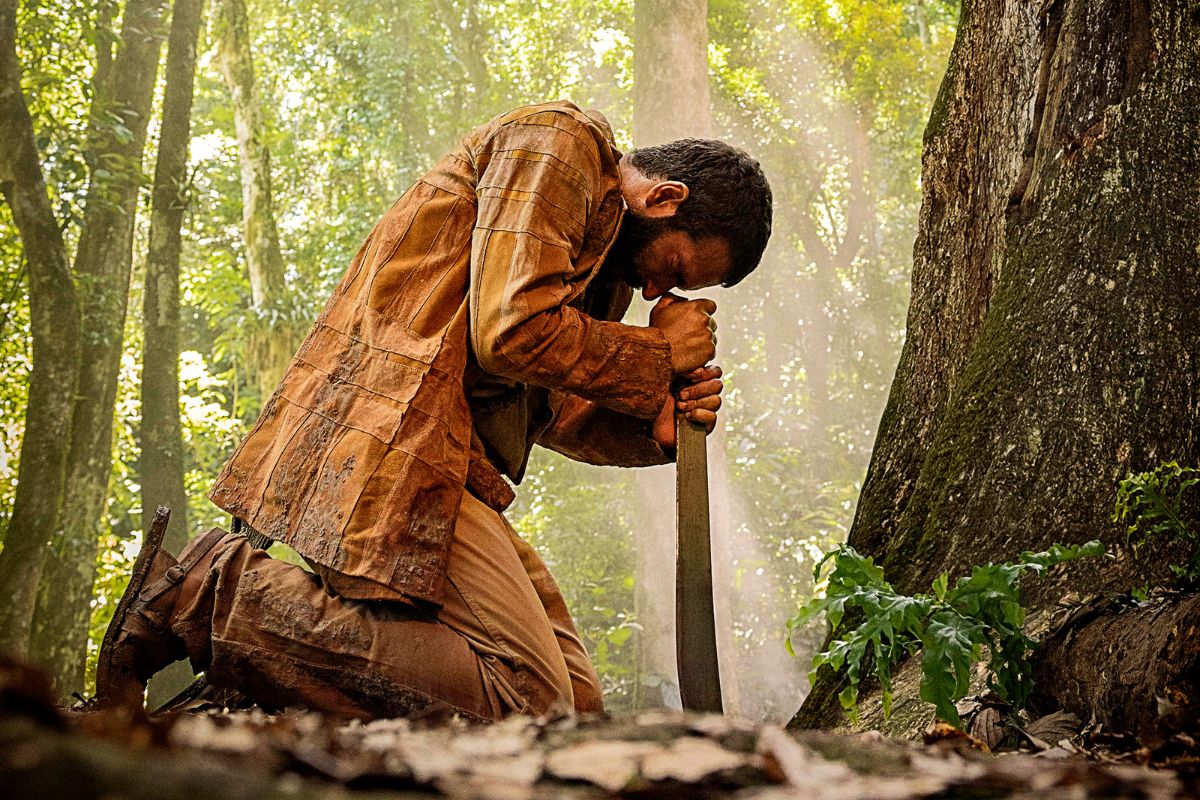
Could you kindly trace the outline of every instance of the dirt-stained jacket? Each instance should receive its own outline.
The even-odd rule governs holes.
[[[533,441],[593,463],[635,466],[667,460],[648,436],[648,423],[664,405],[671,377],[669,345],[659,330],[616,323],[628,307],[632,291],[619,281],[595,280],[624,214],[612,131],[601,115],[561,102],[520,108],[473,131],[397,201],[370,233],[252,429],[219,476],[209,496],[218,506],[321,566],[421,601],[440,602],[451,535],[464,486],[498,510],[512,501],[512,491],[499,472],[519,481]]]

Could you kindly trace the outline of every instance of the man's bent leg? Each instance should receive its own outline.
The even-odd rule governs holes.
[[[599,678],[591,658],[582,642],[558,585],[537,551],[508,525],[509,533],[526,572],[547,614],[569,673],[573,691],[574,707],[577,713],[599,713],[603,711],[603,698]]]
[[[394,604],[347,601],[327,594],[313,575],[240,542],[221,556],[205,578],[205,584],[178,609],[171,628],[184,640],[193,663],[204,668],[213,685],[233,687],[260,703],[279,706],[296,705],[357,716],[408,716],[436,709],[448,709],[481,719],[495,719],[521,709],[522,699],[509,687],[516,682],[503,662],[490,665],[486,675],[468,642],[433,616]]]
[[[410,715],[446,707],[477,718],[496,719],[511,713],[561,713],[572,709],[571,679],[553,628],[516,551],[502,516],[465,494],[451,553],[445,603],[435,615],[402,603],[350,601],[327,593],[316,577],[295,566],[272,559],[241,541],[230,546],[203,577],[203,585],[184,594],[170,626],[185,642],[194,663],[207,668],[210,682],[235,687],[263,704],[297,704],[359,716]]]
[[[439,619],[466,637],[479,652],[514,665],[519,692],[530,700],[531,713],[569,713],[574,707],[572,674],[557,637],[558,628],[553,617],[549,616],[516,545],[521,542],[502,515],[468,493],[464,493],[457,521],[454,542],[449,561],[447,595]]]

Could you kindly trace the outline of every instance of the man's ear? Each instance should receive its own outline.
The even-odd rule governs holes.
[[[689,194],[689,189],[686,184],[679,181],[661,181],[653,185],[647,192],[645,196],[645,212],[648,217],[663,218],[674,216],[680,204],[686,200]]]

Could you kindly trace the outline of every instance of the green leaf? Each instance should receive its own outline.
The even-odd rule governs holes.
[[[1047,551],[1038,553],[1027,551],[1021,553],[1020,558],[1025,566],[1038,566],[1046,568],[1080,558],[1104,555],[1106,551],[1105,545],[1098,540],[1092,540],[1083,544],[1077,545],[1070,545],[1052,544]]]
[[[845,610],[845,605],[847,601],[847,596],[838,596],[829,598],[825,606],[827,618],[832,630],[836,631],[840,626],[844,618]]]
[[[970,686],[971,664],[980,659],[980,641],[983,635],[983,626],[951,611],[942,611],[932,616],[922,641],[924,649],[920,695],[923,700],[934,704],[939,718],[958,727],[962,725],[955,707],[955,702],[965,696]]]
[[[628,640],[634,631],[630,628],[624,627],[619,627],[611,632],[606,639],[615,647],[622,647]]]
[[[845,687],[838,695],[840,705],[847,714],[851,722],[854,723],[858,721],[857,696],[858,698],[858,683],[855,681]]]
[[[1200,535],[1185,523],[1183,507],[1184,495],[1200,482],[1200,470],[1181,466],[1175,461],[1162,463],[1152,471],[1129,475],[1119,483],[1113,517],[1114,521],[1127,523],[1126,536],[1136,556],[1144,545],[1155,539],[1166,538],[1192,543],[1192,553],[1186,565],[1169,565],[1181,584],[1200,579]]]
[[[944,601],[948,588],[949,576],[947,572],[942,572],[932,583],[933,595],[940,601]]]

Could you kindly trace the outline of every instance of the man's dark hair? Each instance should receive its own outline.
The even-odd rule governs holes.
[[[690,192],[673,217],[662,220],[671,228],[684,231],[697,240],[715,236],[725,239],[730,247],[732,265],[722,285],[728,287],[738,283],[757,267],[770,236],[772,224],[772,193],[767,179],[758,162],[742,151],[718,140],[688,138],[632,151],[629,155],[631,164],[647,177],[683,182]]]

